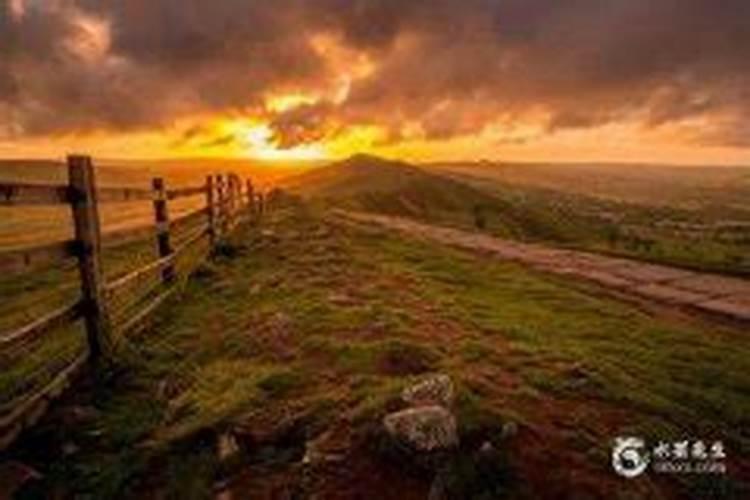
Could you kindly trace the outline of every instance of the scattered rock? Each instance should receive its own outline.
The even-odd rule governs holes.
[[[405,388],[402,393],[402,399],[407,403],[413,406],[428,406],[439,405],[447,407],[451,406],[454,400],[455,394],[454,386],[450,377],[446,375],[441,374],[429,377],[422,381],[412,386]]]
[[[519,428],[517,423],[511,421],[503,424],[502,429],[502,437],[507,439],[517,436]]]
[[[408,445],[418,451],[434,451],[452,448],[458,445],[458,436],[456,419],[451,412],[441,406],[425,406],[417,408],[413,408],[390,414],[384,418],[383,423],[386,430],[391,437]]]
[[[169,383],[167,379],[163,379],[157,384],[156,393],[156,399],[162,401],[168,401],[170,398],[168,394],[169,392]]]
[[[236,456],[240,450],[237,442],[234,436],[230,433],[223,433],[218,436],[217,441],[217,451],[219,460],[222,462],[229,460]]]
[[[479,451],[480,455],[490,455],[496,452],[494,445],[489,441],[486,441],[480,446]]]
[[[169,402],[180,395],[186,388],[186,382],[173,377],[168,377],[158,382],[156,389],[156,399],[165,402]]]
[[[314,465],[324,463],[335,463],[344,461],[350,445],[350,439],[348,435],[329,430],[313,440],[307,441],[305,454],[302,463],[308,465]]]

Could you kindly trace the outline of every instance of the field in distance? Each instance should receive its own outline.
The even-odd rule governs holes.
[[[423,221],[474,229],[502,237],[624,256],[700,270],[745,275],[750,271],[750,167],[701,167],[590,165],[512,165],[483,163],[414,165],[365,156],[357,157],[281,181],[291,192],[339,207],[415,218]]]

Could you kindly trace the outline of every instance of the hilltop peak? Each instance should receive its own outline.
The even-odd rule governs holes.
[[[371,154],[362,153],[358,153],[338,163],[339,166],[381,166],[385,167],[390,166],[408,166],[404,162],[392,160]]]
[[[371,162],[371,161],[378,162],[384,162],[389,161],[384,158],[372,154],[364,153],[357,153],[347,158],[344,162],[362,162],[366,161]]]

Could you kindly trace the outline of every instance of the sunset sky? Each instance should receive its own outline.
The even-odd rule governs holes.
[[[0,157],[58,157],[75,150],[110,158],[235,157],[277,160],[339,158],[359,151],[426,161],[442,160],[629,161],[719,164],[750,164],[750,0],[0,0]]]

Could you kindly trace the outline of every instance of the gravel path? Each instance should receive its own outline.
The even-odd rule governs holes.
[[[684,307],[750,324],[750,281],[741,279],[612,257],[572,250],[556,249],[535,244],[522,243],[471,232],[419,223],[410,219],[354,212],[340,212],[336,214],[351,221],[378,225],[422,238],[457,247],[489,253],[499,258],[517,262],[543,271],[594,282],[604,287],[627,293],[668,305]]]

